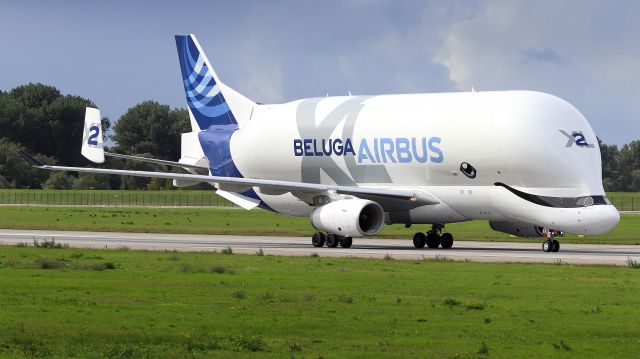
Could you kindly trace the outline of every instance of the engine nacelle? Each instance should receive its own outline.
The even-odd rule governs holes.
[[[360,236],[372,236],[378,234],[381,230],[384,224],[385,217],[383,208],[377,203],[369,200],[355,199],[349,199],[345,200],[340,200],[323,205],[315,209],[310,216],[311,224],[317,229],[332,233],[338,235],[347,237]]]
[[[493,230],[501,232],[520,237],[544,237],[543,231],[543,227],[538,226],[528,223],[521,222],[515,221],[489,221],[490,226]]]

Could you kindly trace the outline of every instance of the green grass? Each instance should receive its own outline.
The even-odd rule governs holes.
[[[111,208],[19,206],[0,206],[0,228],[25,229],[112,231],[173,233],[256,235],[310,236],[314,231],[307,218],[292,217],[279,215],[262,210],[247,211],[235,208]],[[623,214],[620,225],[611,232],[603,236],[591,237],[581,237],[569,235],[562,239],[563,243],[640,244],[640,214]],[[514,237],[492,230],[486,221],[473,221],[464,223],[447,225],[446,230],[454,234],[455,238],[460,240],[505,241],[531,241],[530,239]],[[416,231],[425,231],[429,227],[425,225],[415,225],[408,229],[401,225],[386,226],[378,237],[410,239]]]
[[[288,356],[336,358],[345,357],[439,357],[450,358],[505,357],[636,357],[640,349],[640,329],[638,295],[640,288],[640,270],[629,267],[470,263],[443,261],[406,261],[311,257],[279,257],[251,255],[12,247],[0,248],[0,357],[171,357],[175,358],[240,357],[250,356],[279,358]]]

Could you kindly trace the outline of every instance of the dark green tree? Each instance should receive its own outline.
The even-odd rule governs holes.
[[[33,153],[39,153],[56,158],[58,163],[65,165],[79,165],[86,164],[80,154],[80,149],[82,137],[85,107],[89,106],[96,107],[91,101],[77,96],[68,95],[64,96],[54,87],[41,84],[29,84],[17,87],[8,92],[0,94],[0,136],[5,137],[26,147],[27,151]],[[111,122],[105,117],[102,122],[103,130],[108,131]]]
[[[619,157],[619,151],[617,145],[610,145],[604,144],[598,137],[598,141],[600,148],[602,164],[602,170],[603,184],[606,191],[616,191],[620,190],[618,161]]]
[[[176,161],[180,156],[180,134],[184,132],[190,132],[190,126],[187,109],[172,109],[166,105],[162,105],[154,101],[145,101],[129,109],[115,124],[112,139],[116,145],[116,151],[129,154],[137,154],[148,153],[157,158]]]
[[[47,171],[31,167],[27,162],[15,152],[23,147],[10,141],[6,138],[0,138],[0,176],[4,177],[11,188],[41,188],[42,184],[47,180],[51,173]],[[56,164],[53,158],[38,154],[34,156],[41,161],[48,164]]]
[[[636,140],[624,145],[620,150],[619,155],[619,174],[620,190],[625,191],[640,191],[640,181],[634,179],[634,171],[640,170],[640,140]]]
[[[72,189],[76,180],[78,179],[66,172],[52,172],[46,182],[43,183],[42,187],[45,189],[57,190],[61,190]]]
[[[110,185],[109,180],[110,175],[93,173],[80,173],[77,181],[74,181],[73,188],[85,190],[86,189],[111,189]]]

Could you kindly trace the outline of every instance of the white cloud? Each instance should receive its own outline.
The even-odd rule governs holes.
[[[640,29],[637,20],[639,15],[637,3],[616,3],[615,7],[609,3],[592,1],[526,2],[495,0],[483,4],[471,17],[451,22],[448,27],[448,32],[433,58],[448,68],[452,79],[460,90],[468,90],[472,87],[483,90],[530,89],[552,93],[568,100],[578,107],[588,118],[598,134],[604,137],[605,141],[621,143],[636,139],[640,133],[640,123],[636,109],[640,75],[640,43],[635,38]]]
[[[237,90],[244,94],[255,101],[263,103],[279,103],[283,102],[283,76],[280,62],[278,58],[263,56],[266,49],[262,48],[255,42],[243,44],[237,51],[243,55],[240,58],[240,65],[236,68],[241,72],[235,75],[237,86]]]

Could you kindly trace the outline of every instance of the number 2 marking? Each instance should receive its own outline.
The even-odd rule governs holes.
[[[99,133],[100,129],[99,127],[94,125],[95,126],[90,127],[90,134],[88,138],[87,144],[90,145],[98,145],[98,143],[96,139]]]

